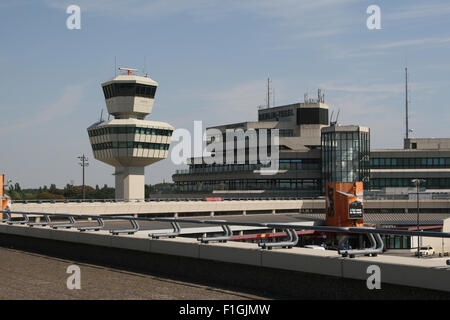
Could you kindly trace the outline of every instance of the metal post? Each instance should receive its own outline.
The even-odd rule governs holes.
[[[417,231],[420,231],[420,227],[419,226],[420,222],[419,205],[419,186],[420,182],[418,180],[416,184],[417,202]],[[418,237],[418,256],[420,259],[420,237]]]
[[[420,215],[419,196],[419,187],[422,182],[426,182],[425,181],[424,179],[413,179],[412,181],[416,186],[416,194],[417,200],[416,198],[417,204],[417,230],[419,233],[420,229]],[[417,255],[419,259],[420,257],[420,240],[421,240],[420,236],[418,236],[417,241]]]
[[[88,159],[84,154],[81,156],[77,158],[80,159],[81,162],[79,163],[82,168],[82,186],[83,198],[83,202],[85,199],[85,167],[89,166]]]

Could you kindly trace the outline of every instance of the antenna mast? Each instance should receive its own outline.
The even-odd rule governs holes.
[[[146,56],[144,56],[144,71],[143,69],[144,76],[146,73],[146,69],[147,71],[146,64]]]
[[[268,77],[267,82],[267,108],[270,108],[270,77]]]
[[[405,121],[406,127],[406,139],[409,139],[409,132],[408,115],[408,78],[407,67],[405,67],[405,101],[406,117]]]
[[[272,106],[275,107],[275,88],[272,88]]]

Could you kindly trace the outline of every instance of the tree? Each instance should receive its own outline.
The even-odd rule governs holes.
[[[64,199],[64,196],[51,193],[47,191],[46,191],[39,194],[38,193],[37,199]]]
[[[21,188],[19,184],[20,183],[15,183],[14,189],[15,191],[20,193],[21,192]]]

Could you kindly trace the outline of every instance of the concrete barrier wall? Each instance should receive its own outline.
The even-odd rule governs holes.
[[[304,200],[250,200],[248,201],[213,201],[209,202],[203,201],[187,201],[173,202],[171,201],[149,202],[97,203],[30,203],[26,204],[22,203],[16,203],[11,205],[11,210],[15,211],[36,212],[83,214],[135,214],[139,215],[144,214],[173,213],[187,213],[185,212],[196,213],[203,212],[208,215],[212,212],[234,212],[240,215],[244,210],[248,213],[255,211],[290,210],[297,213],[299,209],[303,207]]]
[[[55,230],[47,228],[36,227],[0,225],[0,234],[18,236],[30,239],[42,239],[50,241],[49,243],[60,243],[63,251],[66,244],[79,244],[111,250],[127,250],[149,254],[159,254],[200,260],[204,260],[237,265],[243,265],[265,269],[296,272],[350,280],[351,279],[364,281],[368,278],[367,267],[371,265],[378,265],[381,270],[381,283],[386,284],[405,286],[450,292],[450,269],[446,267],[445,258],[423,259],[382,255],[371,257],[343,258],[334,251],[326,251],[301,248],[265,250],[259,249],[256,244],[236,242],[200,244],[196,239],[187,238],[163,239],[154,240],[148,237],[147,232],[141,231],[134,235],[124,235],[114,236],[105,231],[83,233],[73,229],[63,230]],[[365,283],[358,285],[365,287]]]
[[[13,203],[11,207],[12,211],[38,212],[84,214],[102,214],[109,215],[132,214],[142,215],[143,214],[164,214],[187,213],[203,213],[206,215],[217,212],[222,212],[238,214],[262,211],[285,210],[297,212],[302,209],[325,210],[325,200],[247,200],[245,201],[189,201],[131,202],[105,203],[100,202],[90,203],[21,203]],[[370,209],[413,209],[417,208],[417,202],[414,200],[366,200],[364,204],[365,208]],[[420,206],[421,210],[432,209],[443,209],[450,213],[450,200],[420,200]]]

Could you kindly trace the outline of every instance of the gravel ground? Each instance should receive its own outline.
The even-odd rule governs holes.
[[[9,299],[96,299],[130,299],[185,300],[216,299],[224,300],[235,299],[264,299],[264,297],[243,293],[238,290],[227,290],[165,278],[75,262],[42,255],[4,248],[0,248],[0,300]],[[66,283],[71,274],[66,273],[68,266],[75,264],[79,266],[81,271],[81,289],[68,290]]]

